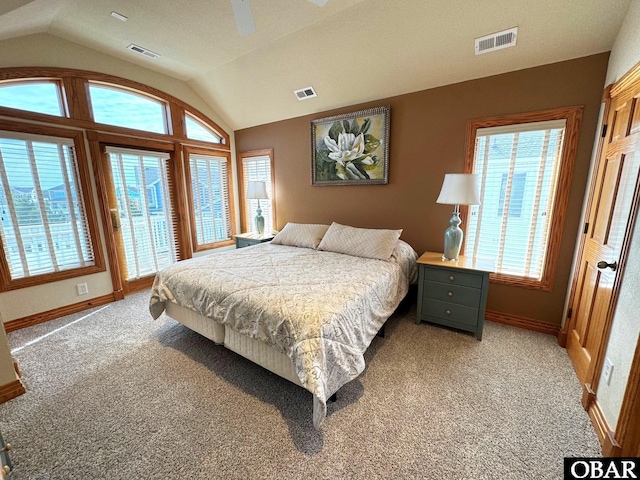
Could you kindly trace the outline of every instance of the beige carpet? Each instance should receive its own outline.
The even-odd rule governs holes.
[[[312,395],[165,317],[153,322],[147,311],[147,291],[113,304],[11,333],[8,339],[22,370],[27,393],[0,406],[0,428],[6,440],[13,444],[12,458],[15,468],[10,480],[275,478],[280,479],[316,478],[539,479],[561,479],[564,456],[598,456],[600,452],[596,435],[579,401],[581,390],[567,356],[554,337],[489,322],[481,343],[470,335],[424,324],[414,324],[415,307],[393,316],[387,324],[387,338],[375,338],[368,352],[366,372],[338,392],[338,402],[329,405],[328,416],[320,432],[312,427]]]

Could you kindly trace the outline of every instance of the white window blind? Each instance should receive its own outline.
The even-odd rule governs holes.
[[[559,120],[477,129],[476,136],[473,173],[478,173],[480,180],[481,206],[470,206],[466,232],[465,255],[495,259],[497,273],[541,280],[544,269],[559,173],[566,120]]]
[[[146,277],[175,262],[179,257],[178,251],[177,230],[175,226],[175,214],[171,201],[170,190],[171,182],[167,163],[170,156],[161,152],[153,152],[107,147],[110,163],[115,196],[117,203],[117,212],[113,212],[117,218],[122,251],[126,260],[126,271],[123,276],[128,281]]]
[[[94,265],[94,256],[82,194],[73,139],[0,131],[0,201],[2,244],[12,280]]]
[[[231,239],[232,235],[230,206],[228,161],[226,157],[198,154],[189,154],[189,159],[194,217],[197,245],[201,246]]]
[[[265,233],[268,233],[275,228],[273,210],[273,191],[271,178],[271,159],[269,155],[258,155],[260,156],[242,157],[242,164],[243,192],[247,193],[248,181],[265,181],[269,200],[260,200],[260,206],[265,222]],[[244,219],[248,231],[255,231],[254,220],[257,212],[258,204],[258,200],[244,198]]]

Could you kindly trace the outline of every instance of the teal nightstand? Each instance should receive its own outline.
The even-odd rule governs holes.
[[[484,321],[489,282],[489,273],[494,271],[494,264],[490,261],[481,261],[461,256],[456,261],[442,260],[442,253],[426,252],[418,259],[419,269],[419,279],[417,313],[416,323],[423,321],[450,327],[474,333],[477,339],[481,341]]]
[[[236,248],[242,248],[261,243],[269,242],[274,238],[275,234],[267,234],[259,235],[255,233],[245,233],[241,234],[235,235]]]

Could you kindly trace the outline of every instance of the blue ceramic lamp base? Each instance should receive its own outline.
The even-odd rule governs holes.
[[[445,230],[444,237],[444,247],[443,260],[458,260],[463,238],[463,231],[459,226],[461,222],[459,215],[459,210],[457,205],[449,222],[450,226]]]
[[[258,206],[255,219],[255,227],[258,234],[261,235],[264,233],[264,229],[265,221],[263,216],[262,215],[262,211],[259,205],[259,200],[258,202]]]

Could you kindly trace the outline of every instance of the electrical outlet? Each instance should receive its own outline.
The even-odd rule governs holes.
[[[77,284],[76,287],[78,295],[83,295],[88,294],[88,287],[87,283],[80,283],[82,284]]]
[[[611,360],[607,357],[605,360],[603,372],[603,378],[607,385],[609,385],[614,366]]]

